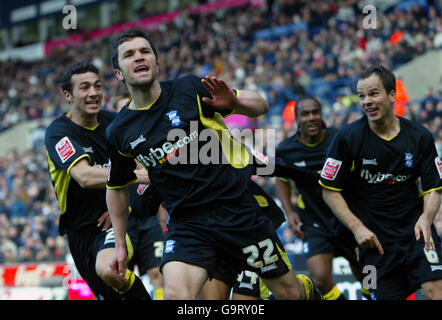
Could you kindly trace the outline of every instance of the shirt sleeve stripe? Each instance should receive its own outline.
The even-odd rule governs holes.
[[[134,180],[130,181],[124,185],[120,186],[112,186],[106,185],[106,188],[112,190],[125,188],[132,184],[136,182],[137,179],[132,179]]]
[[[343,190],[343,189],[331,187],[329,186],[325,186],[327,185],[323,184],[321,180],[318,181],[319,183],[322,187],[330,190],[339,192]]]
[[[86,158],[88,158],[89,163],[90,161],[90,156],[88,154],[84,154],[82,155],[73,161],[71,165],[69,166],[67,170],[67,174],[70,175],[70,171],[74,165],[75,166],[81,159]]]
[[[133,157],[130,153],[126,154],[123,153],[118,150],[118,153],[123,156],[125,157],[132,158],[133,158]]]
[[[426,194],[428,194],[434,191],[438,191],[442,189],[442,186],[434,188],[424,191],[423,192],[424,196]]]

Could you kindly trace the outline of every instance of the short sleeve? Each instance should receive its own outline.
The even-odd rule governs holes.
[[[118,151],[112,144],[108,143],[107,148],[109,157],[108,170],[107,189],[117,189],[126,187],[137,179],[136,175],[134,172],[136,165],[135,161],[132,156],[123,154]]]
[[[336,191],[342,191],[345,179],[345,178],[349,173],[351,169],[353,161],[350,151],[348,147],[348,143],[345,138],[343,131],[340,131],[334,138],[328,150],[323,168],[321,172],[319,183],[325,188]]]
[[[421,179],[422,187],[424,193],[428,193],[434,190],[438,190],[442,188],[442,162],[437,153],[435,146],[434,140],[430,132],[426,132],[428,134],[424,135],[423,140],[420,144],[421,151],[421,162],[419,168],[419,174]]]
[[[64,170],[68,174],[73,166],[81,159],[85,158],[90,161],[89,155],[85,152],[82,146],[73,138],[67,135],[53,133],[51,129],[46,132],[45,142],[48,154],[50,159],[54,164],[55,168]]]

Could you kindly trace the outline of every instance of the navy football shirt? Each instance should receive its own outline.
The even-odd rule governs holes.
[[[380,138],[370,128],[365,116],[338,132],[331,146],[321,175],[320,182],[323,187],[342,192],[344,198],[348,204],[351,211],[382,241],[393,241],[412,237],[414,226],[423,210],[423,200],[419,193],[418,182],[420,181],[424,193],[442,189],[440,160],[437,155],[433,138],[430,132],[425,128],[404,118],[400,118],[400,131],[398,135],[388,140]]]
[[[126,107],[121,110],[107,130],[111,166],[107,184],[109,189],[125,187],[136,178],[133,172],[135,159],[142,163],[148,171],[151,182],[161,195],[163,203],[170,216],[222,207],[227,204],[234,205],[240,214],[241,208],[248,211],[251,203],[256,203],[251,193],[247,192],[247,186],[250,175],[240,174],[249,164],[249,156],[243,145],[233,140],[224,122],[221,113],[225,116],[234,110],[219,112],[202,102],[202,96],[211,97],[201,82],[201,78],[190,75],[174,81],[161,81],[161,94],[155,102],[144,108],[137,110],[132,110]]]
[[[302,143],[299,139],[298,134],[289,137],[281,142],[276,149],[276,154],[277,160],[280,160],[290,166],[314,172],[320,171],[324,164],[327,151],[337,131],[336,129],[331,128],[327,128],[324,139],[320,142],[313,145],[309,145]],[[340,224],[338,220],[324,201],[322,197],[322,189],[318,182],[319,175],[313,175],[300,179],[294,179],[298,192],[302,195],[302,199],[305,205],[305,209],[300,212],[302,221],[307,225],[319,224],[322,229],[328,230],[329,233],[334,234],[338,231]],[[281,176],[287,178],[291,177]]]

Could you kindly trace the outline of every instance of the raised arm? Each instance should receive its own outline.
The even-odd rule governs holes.
[[[202,101],[213,107],[219,109],[234,109],[235,113],[245,115],[251,117],[256,117],[267,112],[269,108],[267,101],[256,91],[248,90],[239,90],[237,95],[226,82],[215,77],[206,76],[201,82],[212,96],[212,99],[204,96]]]

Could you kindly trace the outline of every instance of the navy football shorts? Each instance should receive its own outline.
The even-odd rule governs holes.
[[[152,217],[135,218],[133,222],[128,222],[133,224],[136,226],[128,225],[128,233],[134,249],[134,255],[130,262],[130,266],[137,265],[140,275],[145,274],[147,270],[155,267],[159,267],[161,263],[163,241],[164,237],[163,232],[156,216],[150,216]]]
[[[205,268],[211,279],[219,266],[223,265],[226,272],[230,272],[229,279],[235,279],[238,274],[244,270],[255,271],[261,278],[275,278],[283,275],[291,269],[291,264],[270,220],[263,215],[257,205],[256,208],[239,214],[225,207],[195,214],[170,219],[168,225],[163,248],[162,266],[169,261],[179,261]]]
[[[356,253],[357,243],[351,231],[342,227],[339,231],[337,235],[331,235],[329,232],[313,226],[308,226],[302,225],[302,231],[304,232],[303,247],[303,251],[306,259],[319,254],[328,253],[336,257],[343,257],[348,260],[352,264],[357,265],[358,263]]]
[[[360,261],[363,266],[370,265],[375,267],[376,277],[375,289],[369,287],[373,299],[380,300],[403,300],[420,288],[423,283],[433,280],[442,279],[442,265],[441,242],[433,224],[432,229],[432,236],[436,250],[425,251],[424,246],[425,246],[422,234],[418,241],[415,240],[414,236],[409,239],[388,243],[380,241],[385,253],[381,256],[376,249],[364,250],[360,249]],[[366,277],[371,275],[367,273]]]

